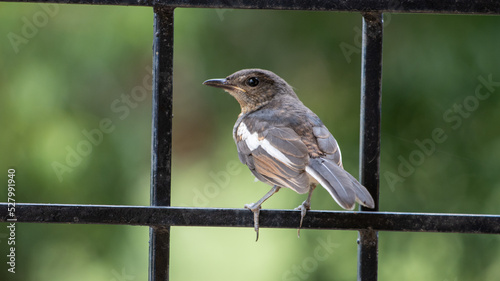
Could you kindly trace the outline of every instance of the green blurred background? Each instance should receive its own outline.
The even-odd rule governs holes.
[[[152,8],[0,3],[0,163],[4,189],[0,193],[0,201],[7,201],[7,168],[16,168],[16,202],[40,203],[149,205],[151,78],[153,15]],[[206,79],[224,77],[242,68],[258,67],[272,70],[289,82],[305,104],[318,114],[342,146],[345,169],[358,175],[359,140],[360,38],[361,16],[355,13],[199,9],[175,9],[173,172],[172,206],[241,208],[245,203],[256,202],[270,187],[255,181],[246,167],[239,163],[231,132],[240,107],[227,93],[200,84]],[[496,16],[464,16],[387,14],[385,19],[380,207],[381,211],[500,214],[500,181],[498,176],[500,154],[499,105],[500,83],[482,86],[481,78],[500,82],[500,18]],[[258,244],[253,229],[172,227],[171,280],[356,280],[356,232],[303,230],[298,240],[295,229],[262,229]],[[16,231],[16,274],[7,273],[7,224],[0,224],[0,280],[148,280],[148,228],[131,226],[18,224]],[[500,275],[500,241],[498,236],[486,235],[382,232],[380,236],[380,280],[498,280]],[[292,209],[306,198],[286,189],[264,204],[264,208]],[[311,205],[316,210],[340,210],[324,189],[317,189]],[[447,138],[440,142],[430,141],[436,128]],[[94,133],[94,143],[90,146],[83,132]],[[100,125],[107,129],[100,138],[96,132]],[[427,149],[420,148],[414,141],[428,143]],[[477,87],[482,97],[475,97]]]

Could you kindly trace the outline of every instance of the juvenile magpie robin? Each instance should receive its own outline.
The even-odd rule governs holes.
[[[337,203],[344,209],[352,210],[356,202],[370,208],[374,208],[374,201],[367,189],[343,168],[340,149],[335,139],[318,117],[300,101],[290,85],[281,78],[272,72],[260,69],[243,69],[223,79],[212,79],[202,83],[206,85],[221,88],[236,98],[241,107],[241,112],[233,128],[233,137],[236,144],[240,161],[248,166],[250,170],[257,179],[272,186],[271,190],[256,203],[246,204],[245,207],[254,213],[254,226],[258,240],[259,228],[259,214],[262,203],[283,187],[289,188],[300,194],[308,193],[307,199],[295,209],[301,211],[301,218],[298,232],[306,213],[310,208],[310,202],[312,193],[318,183],[326,189]]]

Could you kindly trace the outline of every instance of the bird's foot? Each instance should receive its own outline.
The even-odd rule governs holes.
[[[297,234],[300,239],[300,230],[302,226],[303,220],[308,210],[310,210],[310,208],[311,206],[309,201],[307,200],[300,205],[296,208],[293,210],[300,210],[301,212],[301,217],[299,226]]]
[[[256,234],[256,242],[258,241],[259,235],[259,217],[261,206],[260,204],[252,203],[248,204],[246,204],[243,206],[247,209],[248,209],[253,212],[254,216],[254,227]]]

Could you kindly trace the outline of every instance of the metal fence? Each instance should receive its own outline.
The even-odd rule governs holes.
[[[171,206],[172,91],[173,55],[173,12],[176,7],[262,9],[361,12],[363,17],[361,108],[360,171],[361,183],[367,187],[376,202],[375,211],[361,207],[359,212],[341,211],[309,211],[302,228],[316,229],[358,230],[358,281],[378,280],[378,231],[401,231],[500,234],[500,215],[442,214],[379,212],[379,182],[382,55],[383,27],[382,12],[407,13],[480,14],[500,14],[500,2],[495,0],[445,0],[437,1],[415,0],[380,0],[376,1],[356,0],[230,0],[226,1],[196,0],[135,0],[0,0],[3,2],[57,3],[64,4],[118,5],[152,6],[154,11],[153,82],[151,186],[151,206],[68,205],[62,204],[16,204],[17,222],[137,225],[150,226],[150,242],[149,281],[169,280],[170,226],[253,227],[253,214],[245,209],[185,208]],[[297,211],[277,210],[261,210],[260,226],[271,228],[296,228],[298,224]],[[9,218],[8,203],[0,203],[0,222],[6,222]]]

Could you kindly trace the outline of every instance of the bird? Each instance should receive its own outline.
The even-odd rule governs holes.
[[[262,69],[242,69],[222,79],[212,79],[204,81],[204,85],[222,89],[235,98],[241,107],[241,111],[233,128],[233,138],[236,144],[239,160],[248,167],[256,179],[272,186],[271,190],[255,203],[245,204],[245,208],[253,212],[254,218],[254,229],[257,234],[257,241],[259,237],[259,216],[262,203],[282,188],[288,188],[300,194],[308,193],[307,199],[294,210],[301,210],[301,216],[298,232],[299,237],[304,217],[310,208],[312,194],[319,183],[341,207],[347,210],[353,210],[356,202],[369,208],[375,208],[374,201],[368,190],[343,168],[341,151],[337,142],[320,118],[301,102],[291,86],[283,79],[271,71]]]

